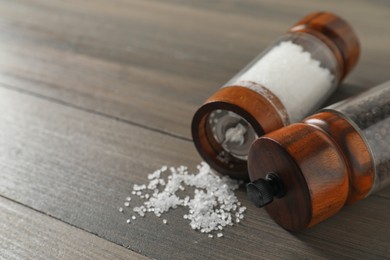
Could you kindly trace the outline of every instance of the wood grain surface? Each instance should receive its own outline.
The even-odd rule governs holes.
[[[16,91],[0,87],[0,111],[8,111],[0,115],[0,126],[2,130],[0,142],[0,178],[2,182],[0,194],[104,238],[152,258],[167,259],[174,257],[201,258],[239,258],[246,259],[256,257],[304,257],[313,258],[317,255],[327,257],[337,257],[350,256],[355,257],[386,256],[390,253],[388,245],[390,230],[387,219],[390,213],[389,200],[386,194],[382,196],[375,195],[356,205],[346,209],[336,216],[314,228],[298,235],[291,234],[281,228],[269,218],[265,212],[251,205],[243,189],[236,194],[248,209],[246,219],[241,225],[226,230],[224,239],[210,239],[198,232],[194,232],[183,218],[184,209],[170,212],[165,218],[172,224],[163,225],[160,217],[148,216],[128,225],[125,220],[134,214],[128,210],[123,214],[118,211],[133,184],[146,183],[147,174],[164,164],[173,165],[186,164],[193,168],[200,159],[191,142],[183,140],[59,104]],[[367,243],[371,244],[370,248],[363,248]],[[364,251],[355,251],[362,247]]]
[[[0,196],[0,225],[1,231],[0,236],[1,252],[0,259],[56,259],[60,258],[75,259],[149,259],[143,256],[112,243],[55,219],[13,202]]]
[[[385,21],[389,21],[389,2],[385,1],[309,1],[236,1],[232,0],[220,1],[199,0],[195,1],[125,0],[68,1],[32,0],[1,0],[0,5],[1,52],[0,57],[0,82],[69,103],[73,105],[146,126],[171,134],[190,138],[189,126],[193,113],[199,105],[259,53],[307,13],[316,10],[327,10],[335,12],[352,23],[362,42],[362,56],[356,69],[346,80],[340,91],[339,97],[343,97],[388,80],[388,64],[390,54],[387,50],[390,43],[390,30]]]
[[[385,1],[256,1],[250,0],[236,1],[118,0],[106,1],[0,0],[0,167],[1,223],[7,232],[1,232],[0,239],[12,246],[0,245],[0,257],[26,258],[29,251],[41,258],[93,257],[103,250],[102,256],[135,257],[134,252],[152,258],[163,259],[186,258],[200,259],[221,258],[247,259],[252,258],[390,258],[389,188],[343,210],[335,216],[313,228],[297,234],[287,232],[274,223],[264,211],[251,206],[243,189],[237,192],[238,198],[249,208],[245,220],[239,226],[227,229],[223,239],[209,239],[204,235],[193,231],[182,217],[184,210],[180,208],[166,215],[168,225],[162,225],[162,219],[150,215],[126,225],[130,212],[119,213],[118,208],[129,193],[133,184],[146,182],[146,175],[163,164],[195,166],[200,160],[190,139],[190,121],[195,110],[204,100],[275,39],[308,12],[315,10],[335,11],[353,24],[362,41],[362,56],[359,64],[329,103],[388,80],[390,31],[386,21],[390,19],[389,3]],[[49,250],[56,243],[64,243],[68,238],[74,242],[66,242],[63,256]],[[24,233],[37,233],[38,240],[28,240]],[[38,228],[45,224],[53,229]],[[27,226],[26,221],[37,225]],[[20,249],[13,252],[13,245]],[[48,237],[53,241],[44,243]]]

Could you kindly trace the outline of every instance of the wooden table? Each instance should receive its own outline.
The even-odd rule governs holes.
[[[224,239],[212,239],[191,229],[183,217],[184,208],[167,213],[168,225],[163,225],[161,219],[150,215],[130,225],[125,222],[130,213],[119,214],[118,209],[134,183],[146,183],[147,174],[165,164],[194,166],[201,160],[190,139],[189,123],[195,110],[205,99],[301,17],[312,10],[329,10],[338,13],[353,24],[361,39],[363,51],[359,64],[329,103],[385,81],[389,79],[390,53],[390,4],[385,1],[315,1],[247,0],[243,1],[175,0],[96,0],[92,1],[30,0],[0,0],[0,259],[48,259],[59,258],[70,259],[89,258],[93,259],[140,258],[174,259],[179,258],[202,259],[225,258],[241,259],[260,258],[390,258],[390,188],[386,189],[355,205],[346,207],[337,215],[314,228],[293,235],[278,226],[261,210],[250,204],[243,189],[237,192],[238,197],[248,208],[245,220],[240,225],[226,229]]]

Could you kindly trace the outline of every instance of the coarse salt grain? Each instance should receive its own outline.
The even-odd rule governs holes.
[[[140,199],[145,199],[142,205],[134,207],[132,210],[142,217],[148,212],[153,212],[158,218],[164,213],[179,206],[188,207],[188,212],[182,217],[189,221],[190,227],[203,233],[209,233],[223,230],[227,226],[234,226],[233,216],[237,223],[242,218],[246,208],[242,206],[233,192],[239,187],[240,182],[231,179],[227,176],[220,177],[213,172],[208,164],[203,162],[197,166],[198,173],[189,173],[187,166],[181,166],[176,168],[164,166],[160,169],[148,175],[149,184],[145,185],[134,185],[132,193],[138,195]],[[182,196],[178,195],[188,187],[194,188],[194,193],[190,196],[186,195]],[[142,195],[141,190],[153,190],[153,194],[148,194]],[[169,175],[164,178],[162,176],[166,171]],[[223,233],[217,233],[217,237],[222,237]],[[167,219],[163,219],[162,222],[167,225]],[[213,238],[213,234],[209,234],[208,237]],[[135,215],[131,219],[136,220]]]
[[[317,101],[323,100],[332,92],[334,76],[327,68],[323,68],[318,60],[314,59],[309,52],[305,51],[303,47],[290,41],[283,41],[274,47],[259,60],[249,69],[242,74],[237,80],[241,81],[254,82],[263,86],[270,90],[284,104],[290,119],[290,123],[299,121],[306,116],[311,111],[315,110],[320,103]],[[257,92],[261,92],[264,90],[258,89],[257,85],[252,85],[248,87]],[[324,46],[325,50],[328,46]]]

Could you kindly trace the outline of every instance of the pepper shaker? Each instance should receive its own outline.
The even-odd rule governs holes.
[[[363,199],[373,192],[390,185],[390,81],[355,96],[328,107],[305,119],[300,123],[296,123],[268,134],[256,140],[249,151],[248,165],[251,182],[247,186],[249,198],[259,207],[265,206],[270,216],[279,224],[287,230],[298,231],[316,224],[328,218],[336,213],[346,204],[352,204]]]
[[[220,89],[210,97],[206,101],[195,113],[192,123],[192,135],[195,146],[202,157],[215,169],[221,173],[229,175],[234,178],[248,179],[247,166],[248,151],[252,142],[259,136],[301,120],[310,113],[316,110],[328,97],[356,64],[360,53],[359,40],[351,26],[343,19],[331,13],[325,12],[317,12],[307,16],[295,25],[284,35],[257,57]]]

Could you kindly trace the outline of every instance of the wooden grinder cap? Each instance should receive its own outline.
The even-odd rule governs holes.
[[[278,176],[285,194],[279,198],[275,198],[265,207],[270,216],[280,225],[289,231],[298,231],[314,225],[336,213],[344,206],[348,196],[348,171],[339,149],[328,135],[317,127],[301,123],[297,123],[273,132],[256,140],[249,151],[248,164],[249,176],[252,182],[265,178],[268,174],[272,173]]]
[[[360,44],[357,35],[349,24],[345,20],[334,14],[327,12],[316,12],[308,15],[292,27],[288,32],[302,32],[312,34],[321,40],[331,49],[339,64],[340,72],[340,81],[349,73],[356,64],[360,55]]]
[[[237,159],[233,162],[227,163],[218,159],[218,154],[222,151],[222,147],[216,141],[212,136],[211,130],[207,126],[208,117],[213,110],[222,109],[234,112],[247,120],[254,129],[257,135],[259,136],[276,129],[283,127],[283,123],[278,111],[274,107],[269,100],[252,90],[241,86],[231,86],[222,88],[211,96],[206,101],[196,112],[193,118],[191,127],[193,140],[198,151],[204,160],[220,173],[228,175],[233,178],[248,180],[247,161]],[[274,103],[280,102],[275,97]]]

